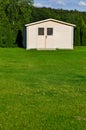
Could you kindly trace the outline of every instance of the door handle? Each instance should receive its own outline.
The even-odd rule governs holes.
[[[47,36],[46,37],[47,39]]]

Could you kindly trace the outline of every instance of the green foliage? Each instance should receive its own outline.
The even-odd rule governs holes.
[[[10,24],[8,22],[6,33],[7,31],[6,36],[6,47],[12,47],[12,32],[10,26]]]
[[[82,44],[83,46],[86,45],[86,25],[85,25],[82,30],[83,31],[82,34]]]
[[[0,24],[0,48],[2,45],[2,26]]]
[[[33,7],[31,7],[33,3],[33,0],[7,0],[7,1],[5,0],[4,2],[1,0],[0,1],[0,6],[1,4],[0,9],[0,35],[1,33],[0,38],[0,46],[4,46],[9,47],[16,45],[15,43],[16,41],[18,31],[21,30],[22,32],[24,25],[25,24],[27,23],[31,21],[30,20],[31,8]]]
[[[29,51],[25,51],[24,49],[14,48],[0,48],[0,129],[3,130],[86,130],[86,47],[79,47],[72,50],[74,51],[68,50],[46,51],[37,51],[33,50]]]
[[[80,28],[78,26],[76,29],[75,27],[74,37],[75,41],[74,39],[74,44],[78,46],[82,45],[81,44],[80,37]]]
[[[67,11],[69,10],[55,9],[48,8],[42,7],[44,8],[39,8],[33,7],[33,0],[0,0],[0,46],[6,47],[17,46],[16,40],[18,36],[17,35],[20,29],[22,33],[23,36],[24,32],[24,25],[28,23],[37,21],[42,20],[49,18],[53,18],[59,20],[63,20],[61,21],[72,23],[76,25],[75,38],[75,45],[86,45],[85,39],[86,33],[85,28],[86,30],[86,12],[80,12],[76,10],[72,11],[74,10]]]

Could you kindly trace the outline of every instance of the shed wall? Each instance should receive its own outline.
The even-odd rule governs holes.
[[[43,48],[46,49],[52,49],[56,48],[61,49],[73,49],[73,27],[71,26],[66,25],[59,23],[51,21],[47,21],[47,22],[36,24],[27,27],[27,41],[26,39],[27,43],[26,41],[27,45],[27,49],[36,49],[34,48],[39,49]],[[41,36],[38,36],[38,28],[40,27],[44,27],[45,29],[45,35]],[[53,35],[51,36],[47,36],[47,39],[46,36],[46,29],[48,28],[53,28]]]

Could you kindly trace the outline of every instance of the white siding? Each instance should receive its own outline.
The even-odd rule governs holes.
[[[35,49],[36,47],[36,29],[34,25],[33,26],[27,27],[27,50],[28,48],[31,49]]]
[[[27,41],[26,39],[27,43],[27,49],[36,49],[34,48],[39,49],[57,49],[55,48],[62,49],[73,49],[73,28],[75,27],[69,26],[64,24],[51,21],[45,21],[47,22],[39,23],[26,27],[27,29]],[[45,31],[45,35],[43,36],[39,36],[38,33],[38,28],[40,27],[44,27]],[[47,28],[53,28],[53,35],[51,36],[47,36]]]

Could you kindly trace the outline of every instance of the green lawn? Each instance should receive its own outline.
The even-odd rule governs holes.
[[[23,49],[15,48],[0,48],[0,130],[86,130],[86,47],[77,47],[73,50],[67,50],[45,51],[39,51],[33,50],[27,51]]]

